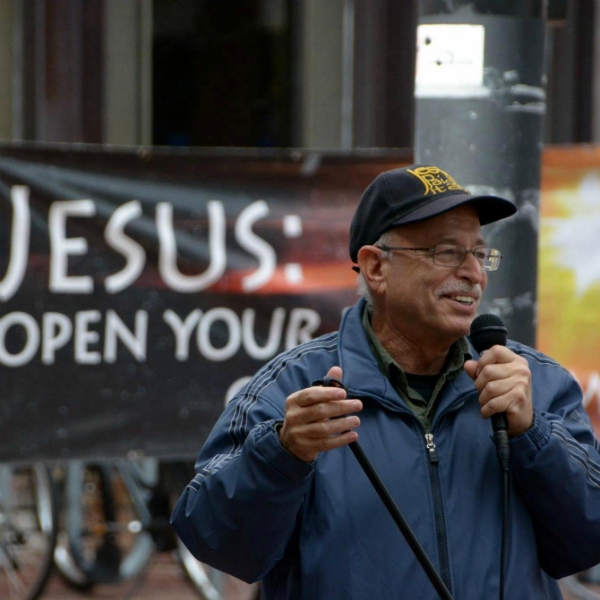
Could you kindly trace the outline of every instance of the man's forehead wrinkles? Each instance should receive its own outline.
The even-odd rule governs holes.
[[[399,228],[393,231],[392,242],[397,245],[397,243],[414,242],[420,241],[420,243],[434,245],[437,243],[447,243],[463,245],[467,243],[470,247],[487,246],[487,243],[480,231],[469,232],[455,229],[454,231],[450,231],[446,228],[440,228],[432,227],[430,228],[409,229]]]
[[[463,246],[464,236],[450,235],[443,235],[437,238],[436,243],[440,243],[459,244]],[[486,240],[481,236],[477,236],[473,241],[471,245],[473,247],[483,246],[487,246]]]

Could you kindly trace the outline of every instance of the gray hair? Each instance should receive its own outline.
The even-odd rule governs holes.
[[[357,280],[357,293],[359,297],[365,298],[368,308],[373,309],[374,301],[372,291],[362,272],[359,272]],[[380,237],[373,245],[391,245],[392,241],[391,236],[391,231],[387,230]],[[389,260],[392,256],[392,252],[388,251],[382,251],[382,258]]]

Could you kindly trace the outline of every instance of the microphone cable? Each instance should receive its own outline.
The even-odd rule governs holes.
[[[505,413],[498,413],[491,417],[498,461],[500,466],[502,478],[502,512],[501,535],[500,570],[499,600],[504,600],[505,588],[508,535],[508,527],[509,523],[508,514],[509,492],[510,452],[508,433],[508,421]],[[470,338],[474,348],[480,355],[485,351],[496,345],[506,346],[508,336],[506,327],[501,318],[493,314],[482,314],[475,318],[471,325]]]

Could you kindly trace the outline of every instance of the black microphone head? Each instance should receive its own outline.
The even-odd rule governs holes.
[[[495,345],[500,345],[505,346],[507,341],[508,335],[506,327],[501,318],[493,314],[483,314],[475,318],[471,324],[470,337],[472,343],[476,351],[480,353],[490,348]]]

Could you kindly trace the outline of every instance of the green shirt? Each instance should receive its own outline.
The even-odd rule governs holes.
[[[465,360],[472,358],[466,337],[461,338],[451,346],[443,371],[437,376],[437,380],[432,390],[430,398],[426,398],[408,384],[407,375],[396,362],[383,346],[375,334],[371,326],[369,310],[366,306],[361,320],[372,351],[377,361],[380,370],[389,380],[393,387],[419,420],[426,431],[429,431],[435,407],[437,397],[445,382],[454,378],[462,371]]]

